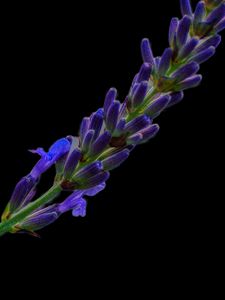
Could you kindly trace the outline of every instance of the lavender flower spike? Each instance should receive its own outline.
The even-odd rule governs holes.
[[[182,19],[173,18],[170,24],[169,33],[169,47],[164,51],[162,56],[154,56],[149,40],[145,38],[141,43],[141,54],[144,62],[135,77],[127,95],[122,103],[117,100],[117,92],[115,88],[111,88],[106,95],[103,107],[82,120],[78,137],[70,137],[61,139],[55,142],[46,153],[42,148],[32,151],[42,156],[28,175],[22,178],[16,186],[3,214],[0,226],[0,236],[8,232],[12,233],[21,232],[34,232],[54,222],[64,213],[71,211],[73,216],[85,217],[87,204],[86,196],[94,196],[105,188],[106,182],[110,176],[110,171],[120,166],[129,156],[130,152],[134,150],[136,146],[145,143],[155,136],[159,130],[159,125],[152,122],[166,109],[180,102],[184,96],[184,90],[195,87],[201,82],[202,76],[198,73],[200,64],[209,59],[215,52],[221,40],[219,32],[225,28],[225,0],[209,0],[199,1],[196,7],[192,9],[190,0],[180,0]],[[33,200],[42,174],[55,164],[56,166],[56,175],[52,187],[37,199]],[[65,200],[60,203],[54,199],[63,191],[69,193]]]

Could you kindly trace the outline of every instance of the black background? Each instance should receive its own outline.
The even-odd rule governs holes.
[[[167,277],[175,269],[178,274],[187,268],[196,260],[195,268],[206,268],[205,261],[212,243],[218,249],[220,240],[217,236],[221,221],[219,213],[222,198],[216,195],[219,184],[216,180],[217,169],[221,166],[219,155],[221,149],[220,142],[223,136],[219,129],[223,122],[217,115],[222,108],[224,77],[218,74],[224,67],[224,42],[218,49],[216,56],[202,66],[201,71],[204,78],[200,87],[187,92],[183,102],[167,111],[157,119],[161,129],[157,137],[150,142],[137,148],[123,166],[112,172],[105,191],[89,200],[86,218],[74,218],[69,214],[63,216],[54,224],[40,231],[41,238],[37,239],[24,235],[7,235],[1,238],[1,251],[7,249],[12,262],[30,263],[37,268],[38,262],[53,267],[66,266],[78,274],[89,272],[89,276],[94,276],[101,264],[107,271],[114,267],[122,276],[138,267],[137,275],[142,273],[142,268],[155,278],[156,283],[161,276]],[[119,99],[123,100],[129,88],[132,78],[138,70],[141,63],[139,44],[143,37],[150,37],[155,55],[160,55],[168,44],[167,37],[168,28],[171,17],[180,16],[178,0],[167,6],[159,1],[138,2],[123,9],[120,4],[83,5],[85,7],[71,7],[56,5],[52,7],[12,7],[8,10],[2,23],[1,86],[1,171],[0,208],[3,210],[17,181],[31,169],[38,158],[26,151],[41,146],[47,149],[57,139],[69,134],[76,135],[83,116],[87,116],[102,105],[105,93],[109,87],[114,86],[119,90]],[[48,172],[43,178],[41,189],[42,192],[50,186],[53,172]]]

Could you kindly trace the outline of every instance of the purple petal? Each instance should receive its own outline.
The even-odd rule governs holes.
[[[31,202],[36,194],[36,192],[37,192],[35,188],[33,188],[27,195],[22,203],[21,202],[20,208],[24,207],[30,202]]]
[[[129,134],[133,134],[143,129],[151,124],[150,118],[145,115],[141,115],[143,116],[140,116],[127,123],[125,127],[125,131],[131,133]]]
[[[34,231],[41,229],[49,225],[58,219],[58,214],[55,212],[51,212],[53,213],[44,213],[40,215],[31,216],[27,218],[24,222],[20,223],[19,226],[20,228],[25,230]]]
[[[119,119],[123,118],[126,114],[127,110],[127,106],[129,98],[127,95],[126,97],[121,106],[120,105],[120,110],[118,119]]]
[[[126,119],[124,118],[122,119],[118,122],[118,123],[114,133],[117,137],[118,136],[122,134],[125,128],[126,123]]]
[[[80,198],[77,202],[74,209],[72,211],[72,215],[75,217],[80,217],[78,216],[84,217],[86,216],[86,212],[87,204],[86,200],[82,198]]]
[[[14,190],[10,200],[9,202],[10,206],[10,210],[11,214],[13,212],[22,205],[24,201],[31,191],[35,186],[37,184],[37,180],[32,176],[30,174],[25,177],[22,178],[17,184]]]
[[[200,83],[202,79],[202,76],[200,75],[195,75],[191,77],[180,83],[176,86],[176,90],[179,91],[192,88],[198,86]]]
[[[90,124],[90,118],[86,117],[84,118],[83,118],[82,122],[81,122],[79,134],[81,142],[83,141],[83,139],[85,136],[89,128]]]
[[[154,58],[151,47],[149,40],[146,38],[142,40],[141,45],[141,51],[143,60],[145,63],[149,63],[152,66],[154,63]]]
[[[171,47],[174,47],[174,40],[177,33],[177,30],[179,22],[178,18],[172,18],[169,29],[169,43]]]
[[[200,41],[196,38],[191,38],[181,49],[179,53],[179,59],[181,59],[181,60],[189,56],[198,44],[199,42]]]
[[[166,108],[170,101],[170,96],[166,95],[164,95],[153,101],[148,108],[145,113],[153,119],[157,115],[160,113]]]
[[[215,54],[215,48],[213,46],[209,47],[209,48],[205,50],[200,52],[192,57],[191,60],[196,62],[196,63],[200,64],[206,61]]]
[[[70,149],[70,143],[67,138],[63,138],[57,141],[51,146],[49,150],[48,155],[54,163],[61,157],[66,153],[68,153]]]
[[[83,140],[82,147],[81,145],[82,151],[83,152],[85,153],[88,152],[92,143],[94,139],[95,131],[93,130],[88,130]]]
[[[213,10],[212,11],[208,16],[206,20],[206,22],[213,25],[213,26],[215,25],[222,20],[225,16],[225,3],[222,4]]]
[[[40,155],[42,157],[41,158],[34,167],[31,172],[30,175],[36,179],[38,179],[42,173],[43,173],[59,160],[62,156],[69,152],[71,144],[70,143],[68,139],[63,138],[57,141],[52,145],[47,153],[41,148],[39,148],[36,150],[32,150],[32,153],[36,153]]]
[[[144,81],[140,83],[134,93],[132,97],[132,106],[135,108],[139,106],[143,101],[147,93],[148,87],[148,82],[146,81]]]
[[[74,175],[74,180],[86,180],[86,179],[95,175],[99,173],[102,169],[102,163],[100,161],[96,161],[84,167],[80,170]]]
[[[103,122],[104,112],[103,114],[103,109],[100,109],[96,111],[96,112],[92,114],[91,119],[90,125],[89,129],[93,129],[95,131],[94,135],[94,139],[96,139],[100,132],[102,128]]]
[[[111,105],[116,99],[117,94],[117,90],[115,88],[111,88],[106,95],[104,103],[104,111],[105,115],[107,114],[108,110]]]
[[[93,157],[99,154],[108,146],[112,136],[111,135],[109,131],[105,131],[103,134],[98,137],[96,141],[92,144],[90,148],[89,155]]]
[[[103,165],[103,169],[108,171],[112,170],[116,168],[120,165],[128,158],[130,151],[126,149],[123,150],[119,152],[112,155],[102,161]]]
[[[170,96],[170,101],[168,105],[168,107],[170,107],[178,103],[183,100],[184,95],[183,91],[178,91],[180,92],[171,93]]]
[[[172,78],[176,79],[176,81],[182,81],[193,75],[197,73],[200,67],[199,66],[196,62],[192,62],[185,65],[177,70],[177,71],[173,73]]]
[[[131,90],[133,86],[137,83],[137,78],[138,80],[139,73],[137,73],[134,78],[131,85]],[[111,105],[111,104],[110,103],[110,105]]]
[[[146,142],[153,138],[158,133],[159,129],[159,125],[158,124],[154,124],[150,126],[141,132],[143,137],[142,143]]]
[[[142,65],[137,77],[136,82],[139,83],[143,81],[149,81],[152,69],[151,65],[149,63],[146,63],[142,64]]]
[[[88,189],[84,191],[84,195],[89,196],[94,196],[100,192],[105,189],[106,185],[105,182],[102,183],[92,188]]]
[[[109,108],[107,113],[105,123],[106,121],[106,127],[112,134],[117,124],[118,118],[119,117],[120,105],[121,105],[119,101],[114,101]]]
[[[136,133],[132,135],[127,138],[127,145],[136,145],[140,143],[142,141],[143,137],[141,133]]]
[[[205,3],[204,1],[199,1],[197,5],[194,13],[194,17],[193,22],[194,30],[195,30],[200,22],[202,22],[202,21],[206,14],[206,10]]]
[[[108,179],[110,175],[110,173],[108,172],[104,172],[104,171],[92,177],[90,177],[86,180],[84,184],[84,188],[87,189],[97,186],[103,183],[108,180]]]
[[[190,27],[191,23],[191,18],[188,16],[184,16],[180,22],[178,27],[177,36],[177,40],[179,47],[181,47],[185,44],[187,40]]]
[[[79,191],[75,191],[61,203],[58,205],[58,209],[59,213],[64,213],[68,211],[73,209],[77,204],[79,200],[80,200],[84,193],[84,190],[77,190]]]
[[[217,34],[215,35],[211,37],[210,37],[200,45],[199,45],[195,51],[197,53],[201,52],[205,50],[206,50],[212,46],[216,48],[217,48],[221,41],[221,36]]]
[[[192,16],[192,9],[191,5],[190,0],[180,0],[180,4],[181,12],[183,16],[187,15]]]
[[[74,149],[74,151],[70,154],[65,166],[64,173],[65,178],[70,178],[75,170],[76,167],[81,157],[81,153],[80,150],[76,149]]]
[[[171,61],[173,52],[171,48],[166,48],[161,58],[158,70],[160,76],[166,75],[165,74],[168,70],[170,66]]]

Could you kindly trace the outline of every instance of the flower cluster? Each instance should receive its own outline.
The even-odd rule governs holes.
[[[182,19],[172,18],[169,29],[169,46],[161,56],[155,57],[148,39],[143,39],[141,45],[141,51],[143,63],[139,71],[135,76],[128,94],[124,101],[120,102],[117,98],[117,92],[115,88],[111,88],[106,95],[103,107],[99,109],[90,116],[82,119],[78,137],[71,136],[61,139],[54,143],[47,153],[41,147],[30,152],[40,155],[40,159],[28,175],[21,179],[15,189],[2,217],[3,224],[11,220],[12,225],[9,231],[14,232],[23,230],[32,232],[42,228],[53,222],[62,214],[68,211],[72,211],[73,216],[85,216],[87,203],[84,196],[94,196],[105,188],[106,182],[109,177],[109,172],[124,162],[136,145],[147,142],[157,134],[159,127],[153,120],[165,109],[181,101],[184,95],[184,90],[195,87],[201,82],[202,76],[198,74],[200,64],[206,61],[213,55],[221,40],[219,33],[225,28],[225,0],[211,0],[199,1],[194,11],[193,11],[189,0],[180,0]],[[59,192],[63,190],[71,194],[61,203],[50,203],[53,199],[47,199],[46,203],[26,214],[26,208],[34,202],[36,187],[42,174],[53,165],[57,166],[54,186],[59,187]],[[24,217],[19,220],[21,210]],[[12,223],[14,217],[16,221]]]

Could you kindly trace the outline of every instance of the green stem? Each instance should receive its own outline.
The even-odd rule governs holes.
[[[15,214],[9,219],[0,223],[0,236],[1,236],[8,232],[12,232],[13,227],[17,224],[21,222],[28,216],[33,212],[44,205],[50,202],[61,192],[61,188],[59,184],[58,184],[52,187],[44,194],[39,198],[36,201],[32,202]]]

